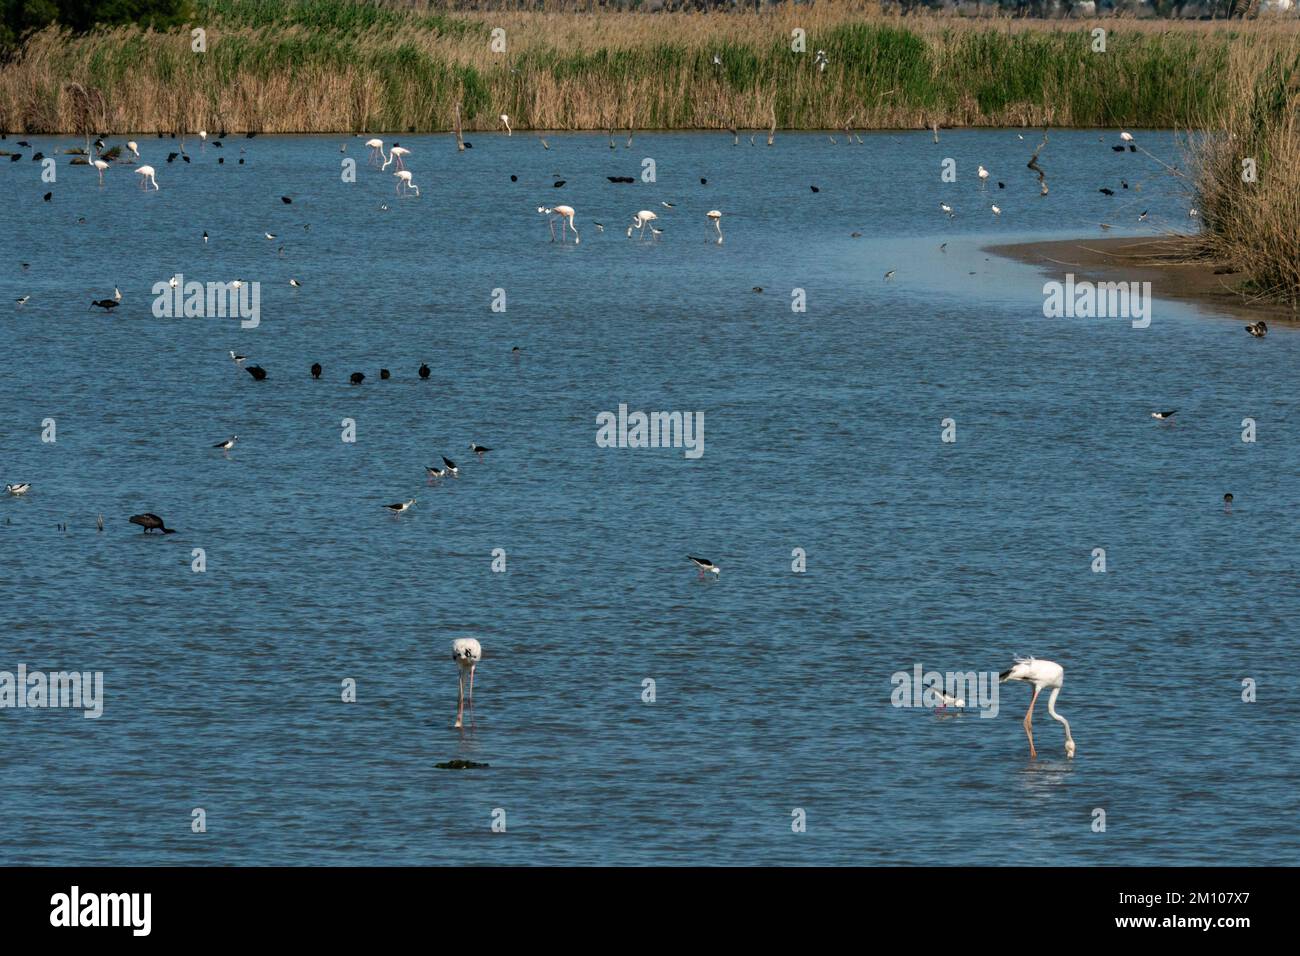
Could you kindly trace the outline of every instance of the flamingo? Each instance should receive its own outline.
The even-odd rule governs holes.
[[[990,175],[987,169],[979,164],[977,174],[980,180],[981,188],[982,190],[985,186],[986,182]]]
[[[566,205],[558,205],[554,207],[538,207],[538,212],[547,215],[553,242],[555,240],[554,231],[554,222],[556,217],[560,218],[562,226],[561,243],[564,239],[566,226],[574,231],[575,237],[575,245],[579,244],[580,238],[574,222],[575,211],[573,207]]]
[[[722,244],[723,238],[720,227],[720,220],[723,214],[718,210],[711,210],[706,213],[706,217],[711,220],[718,234],[717,244]]]
[[[1051,688],[1048,704],[1048,714],[1063,724],[1065,736],[1065,751],[1068,758],[1074,758],[1076,749],[1068,721],[1055,711],[1055,704],[1063,683],[1064,672],[1062,666],[1054,662],[1031,658],[1018,658],[1011,669],[1000,674],[1000,681],[1019,680],[1033,684],[1034,690],[1023,724],[1029,743],[1031,760],[1036,758],[1032,729],[1032,715],[1039,693],[1045,688]]]
[[[365,145],[370,148],[370,152],[368,162],[373,166],[378,160],[383,158],[383,139],[373,138],[366,141]]]
[[[142,189],[147,189],[148,185],[152,185],[155,190],[159,189],[155,176],[155,169],[150,165],[141,165],[134,171],[141,177],[140,182]]]
[[[105,161],[101,159],[95,159],[92,164],[94,168],[98,171],[100,185],[104,185],[104,179],[103,175],[105,170],[109,168],[109,164]]]
[[[647,225],[658,218],[657,214],[649,210],[640,210],[634,217],[634,221],[627,234],[630,238],[632,228],[637,228],[640,237],[644,238],[644,230]]]
[[[381,168],[381,170],[386,168],[389,164],[395,162],[396,170],[401,170],[405,168],[403,162],[402,157],[411,153],[408,149],[395,145],[390,149],[388,157]]]
[[[500,121],[506,128],[508,137],[512,135],[512,129],[510,124],[509,115],[502,113],[499,117]]]
[[[140,155],[136,141],[128,141],[126,144],[127,148],[132,152],[136,159],[140,159]]]
[[[452,641],[452,655],[459,668],[459,688],[458,707],[455,728],[462,728],[465,697],[465,671],[469,670],[469,693],[471,720],[473,713],[473,685],[476,666],[483,656],[479,641],[472,638],[459,638]]]
[[[397,188],[398,194],[401,195],[404,189],[413,189],[417,197],[420,195],[419,187],[412,182],[412,172],[405,170],[399,170],[393,174],[398,179]]]

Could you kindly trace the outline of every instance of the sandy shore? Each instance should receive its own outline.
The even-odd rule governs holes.
[[[1190,301],[1218,313],[1242,318],[1293,321],[1300,317],[1286,306],[1251,302],[1236,290],[1242,276],[1217,270],[1213,264],[1187,261],[1191,249],[1190,240],[1182,237],[1126,237],[1049,241],[989,246],[986,251],[1040,267],[1045,274],[1060,279],[1067,273],[1094,281],[1149,281],[1155,297]]]

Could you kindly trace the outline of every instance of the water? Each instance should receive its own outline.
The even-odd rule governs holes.
[[[103,670],[104,717],[88,721],[76,710],[0,711],[0,862],[52,864],[1297,863],[1300,838],[1285,820],[1297,781],[1290,709],[1297,655],[1295,374],[1300,336],[1278,323],[1258,342],[1236,320],[1160,299],[1147,330],[1120,319],[1043,319],[1042,274],[980,250],[991,242],[1184,227],[1189,203],[1175,178],[1089,132],[1055,132],[1041,159],[1053,191],[1042,200],[1026,164],[1037,133],[871,134],[852,148],[809,133],[732,148],[729,135],[647,134],[610,152],[604,136],[476,136],[460,155],[446,137],[400,137],[423,197],[399,200],[356,138],[306,137],[188,145],[194,164],[164,162],[173,142],[137,136],[162,190],[141,194],[130,166],[114,166],[101,190],[92,171],[62,165],[51,188],[30,161],[0,164],[5,295],[33,297],[4,319],[0,479],[34,483],[28,497],[0,499],[0,670]],[[1037,707],[1038,762],[1030,764],[1020,722],[1031,689],[1006,684],[995,720],[891,707],[891,674],[913,669],[1001,671],[1018,653],[1060,661],[1078,759],[1065,761],[1060,727]],[[262,282],[261,321],[153,318],[151,286],[177,272],[196,280]],[[638,410],[705,411],[705,451],[596,448],[596,416],[623,403]],[[482,640],[473,733],[452,730],[457,680],[448,642],[464,634]],[[552,245],[538,204],[574,204],[582,244]],[[622,230],[638,208],[660,212],[661,241],[628,242]],[[422,468],[444,454],[460,462],[463,477],[428,488]],[[157,511],[178,534],[144,537],[126,516]],[[642,158],[656,159],[657,184],[609,185],[605,175],[640,175]],[[699,582],[685,555],[708,555],[724,570],[716,584]],[[1179,163],[1171,135],[1142,133],[1147,149]],[[230,348],[269,370],[260,385],[228,360]],[[361,163],[355,184],[341,182],[339,142]],[[111,317],[87,309],[118,286],[125,298]],[[435,769],[453,757],[490,763],[478,772]],[[723,210],[724,245],[712,244],[708,208]],[[379,506],[415,496],[418,504],[398,519]],[[942,185],[940,159],[951,156],[961,180]],[[1258,420],[1258,443],[1240,441],[1242,418]],[[956,419],[957,443],[940,442],[942,419]],[[495,448],[480,465],[466,448],[472,440]],[[1241,702],[1243,678],[1258,682],[1258,703]],[[1161,408],[1180,409],[1172,428],[1149,418]],[[1107,574],[1089,570],[1096,547],[1107,549]],[[344,679],[356,679],[358,703],[339,701]],[[807,551],[807,573],[791,573],[792,549]],[[806,289],[807,313],[790,311],[793,288]],[[191,810],[202,807],[208,833],[191,833]],[[341,442],[343,418],[356,420],[357,443]],[[973,178],[979,162],[993,171],[986,193]],[[791,832],[794,809],[807,811],[807,833]],[[40,441],[45,418],[56,420],[57,443]],[[192,548],[205,549],[207,571],[191,571]],[[505,289],[507,312],[491,312],[493,289]],[[240,435],[228,459],[210,445]],[[47,154],[71,140],[32,139]]]

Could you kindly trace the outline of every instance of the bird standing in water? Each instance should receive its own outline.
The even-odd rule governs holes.
[[[1054,662],[1031,658],[1023,659],[1018,658],[1012,668],[1000,674],[1000,681],[1018,680],[1030,683],[1035,687],[1023,724],[1029,743],[1031,760],[1036,758],[1032,729],[1033,710],[1040,692],[1045,688],[1051,688],[1048,704],[1048,714],[1063,724],[1065,736],[1065,750],[1067,758],[1074,758],[1076,749],[1068,721],[1055,711],[1055,704],[1063,683],[1063,667]]]
[[[469,694],[471,721],[473,717],[473,688],[476,666],[483,656],[479,641],[471,638],[460,638],[452,641],[452,655],[459,668],[459,688],[458,705],[455,728],[462,728],[465,699],[465,678],[467,670],[469,677]]]

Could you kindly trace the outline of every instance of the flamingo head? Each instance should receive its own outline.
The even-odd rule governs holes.
[[[1074,758],[1076,750],[1075,742],[1071,739],[1067,739],[1065,743],[1065,749],[1067,758]]]

